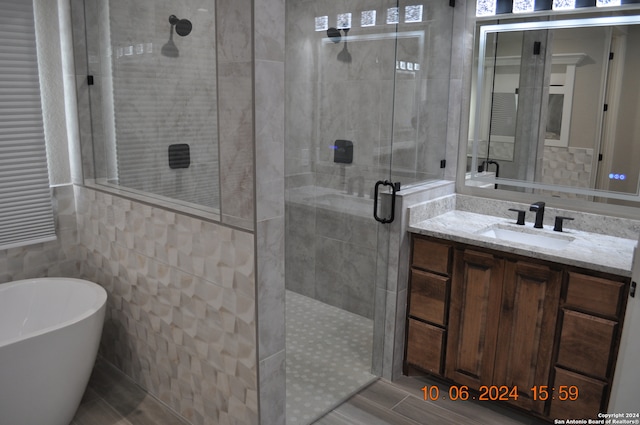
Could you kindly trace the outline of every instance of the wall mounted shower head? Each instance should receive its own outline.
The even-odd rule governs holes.
[[[185,36],[189,35],[192,30],[192,23],[187,19],[179,19],[174,15],[169,16],[169,23],[173,26],[175,26],[175,32],[181,36]]]
[[[333,27],[327,29],[327,36],[335,43],[339,43],[341,40],[341,31]]]

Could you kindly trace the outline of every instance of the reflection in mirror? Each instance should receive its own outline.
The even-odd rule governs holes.
[[[470,127],[467,168],[473,186],[549,194],[561,197],[574,197],[635,205],[640,199],[638,188],[640,172],[640,86],[636,77],[640,72],[640,16],[615,17],[550,21],[493,25],[479,24],[479,42],[476,47],[477,79],[472,83]],[[498,162],[499,176],[494,169],[486,167],[487,161]]]

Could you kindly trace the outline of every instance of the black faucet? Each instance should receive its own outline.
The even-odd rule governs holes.
[[[495,174],[495,178],[499,178],[500,167],[499,163],[497,162],[498,161],[486,159],[488,160],[483,161],[481,165],[478,167],[478,171],[481,172],[486,171],[488,172],[489,165],[495,165],[496,169]],[[496,189],[498,188],[498,184],[495,184],[494,187]]]
[[[530,205],[530,211],[534,211],[536,213],[535,220],[534,228],[543,228],[544,211],[545,207],[545,203],[543,202],[536,202]]]

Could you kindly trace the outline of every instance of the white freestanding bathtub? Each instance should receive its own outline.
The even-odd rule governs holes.
[[[89,281],[67,278],[39,278],[0,284],[0,423],[4,425],[69,425],[80,403],[94,365],[103,326],[107,295],[103,288]]]

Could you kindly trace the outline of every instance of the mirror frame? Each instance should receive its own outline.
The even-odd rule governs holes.
[[[492,24],[483,25],[479,20],[479,37],[476,82],[476,97],[475,106],[470,105],[470,112],[473,108],[475,116],[473,134],[471,170],[462,175],[462,186],[469,187],[466,183],[466,174],[471,180],[487,186],[500,184],[534,190],[534,189],[575,194],[599,198],[608,198],[636,202],[640,202],[640,190],[637,189],[635,194],[594,189],[589,189],[567,186],[553,185],[529,181],[482,176],[478,172],[478,148],[480,129],[480,120],[483,96],[484,75],[487,35],[499,32],[509,32],[529,30],[562,29],[568,28],[597,27],[616,25],[640,24],[640,14],[626,16],[614,16],[568,19],[544,21]],[[462,169],[466,171],[467,155],[466,145],[464,151],[460,156],[466,158]],[[485,189],[492,191],[496,189]]]

